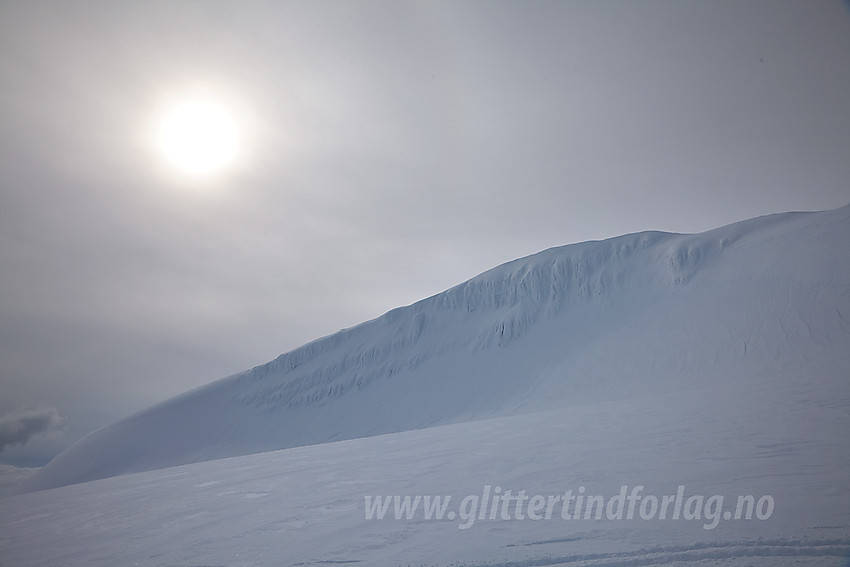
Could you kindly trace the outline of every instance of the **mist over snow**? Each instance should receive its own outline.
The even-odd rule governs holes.
[[[0,464],[0,496],[12,492],[14,488],[18,486],[21,482],[36,472],[39,468],[29,467],[16,467],[16,466]]]
[[[500,266],[434,296],[290,351],[270,362],[174,398],[89,435],[23,482],[17,495],[0,499],[0,563],[13,565],[299,565],[322,564],[506,566],[612,566],[641,565],[840,566],[850,555],[850,347],[850,205],[827,212],[773,214],[693,235],[647,232],[550,249]],[[441,497],[441,516],[426,506]]]

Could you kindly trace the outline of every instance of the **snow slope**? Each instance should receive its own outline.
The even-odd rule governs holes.
[[[842,379],[833,387],[846,395],[850,339],[850,206],[831,211],[770,215],[695,235],[648,232],[551,249],[498,267],[442,293],[303,346],[268,363],[177,397],[94,433],[67,450],[25,482],[21,490],[38,490],[118,475],[219,458],[547,410],[569,412],[567,408],[672,394],[688,398],[701,388],[729,388],[784,375],[791,369],[806,376],[814,389],[820,380]]]
[[[298,566],[327,565],[495,567],[553,566],[796,567],[847,565],[850,557],[850,285],[850,207],[825,212],[774,215],[695,235],[647,233],[554,249],[497,268],[441,294],[288,353],[273,362],[184,395],[91,435],[32,477],[34,488],[282,445],[291,448],[141,472],[0,498],[0,566]],[[587,514],[517,515],[515,504],[471,510],[463,503],[482,502],[497,489],[554,502],[569,495],[599,496],[607,507],[622,490],[640,490],[633,517]],[[382,520],[369,511],[376,498],[396,497],[421,503],[409,517],[391,504]],[[679,494],[696,505],[663,517],[640,506]],[[771,505],[749,518],[735,516],[739,496]],[[440,519],[426,516],[423,501],[450,498]]]

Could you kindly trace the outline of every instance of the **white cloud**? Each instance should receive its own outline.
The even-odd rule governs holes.
[[[65,421],[55,408],[37,408],[39,409],[19,410],[0,417],[0,453],[4,450],[7,445],[20,444],[25,444],[32,436],[61,428]]]

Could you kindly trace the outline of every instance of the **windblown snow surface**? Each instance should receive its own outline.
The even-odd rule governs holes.
[[[696,235],[649,232],[556,248],[500,266],[440,294],[308,344],[269,363],[180,396],[88,436],[23,483],[27,493],[0,499],[0,565],[440,565],[846,565],[850,548],[850,206],[832,211],[770,215]],[[427,510],[439,496],[444,510]]]

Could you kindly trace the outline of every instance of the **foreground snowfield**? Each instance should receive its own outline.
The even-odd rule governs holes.
[[[206,462],[74,485],[0,500],[0,561],[1,565],[175,565],[277,566],[335,564],[388,565],[842,565],[850,553],[850,458],[848,389],[829,364],[789,369],[781,378],[765,376],[729,390],[726,386],[473,422]],[[621,486],[645,485],[642,495],[673,495],[682,484],[686,495],[724,496],[723,509],[733,512],[738,495],[772,496],[776,505],[768,520],[720,520],[712,530],[707,519],[635,519],[562,519],[557,511],[550,520],[516,520],[510,507],[510,520],[477,520],[466,530],[459,519],[425,520],[421,508],[415,518],[394,520],[392,506],[384,520],[366,519],[366,495],[452,495],[447,511],[459,512],[463,497],[482,494],[486,485],[547,496],[584,486],[588,495],[617,496]],[[812,370],[831,379],[812,381]]]
[[[646,233],[554,249],[501,266],[446,292],[281,356],[275,361],[172,400],[97,432],[61,455],[23,485],[30,493],[0,499],[0,565],[390,565],[845,565],[850,555],[850,230],[850,207],[819,213],[772,215],[697,235]],[[415,514],[396,518],[392,501],[383,520],[369,510],[376,499],[396,496],[420,502]],[[564,498],[601,499],[605,513],[566,519],[561,515]],[[424,501],[451,496],[442,519],[425,518]],[[528,497],[518,515],[516,499],[494,507],[484,501],[509,491]],[[751,497],[757,511],[748,519],[735,517],[738,497]],[[634,495],[631,520],[614,505],[622,489]],[[528,509],[534,496],[552,510]]]

